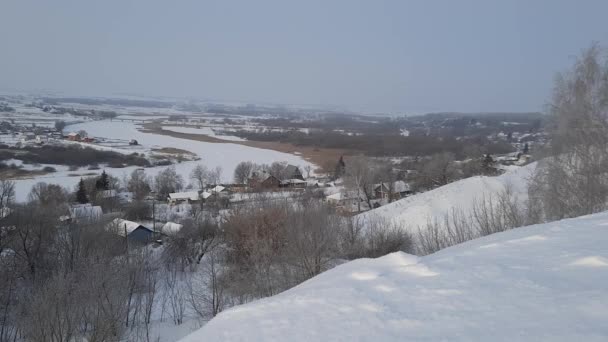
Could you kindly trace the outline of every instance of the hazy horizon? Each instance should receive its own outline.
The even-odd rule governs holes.
[[[586,1],[583,5],[570,1],[368,1],[310,1],[306,3],[225,1],[182,1],[173,3],[156,1],[125,1],[83,2],[60,0],[51,2],[10,0],[0,5],[0,38],[4,45],[0,57],[0,88],[25,90],[46,89],[72,95],[99,96],[122,93],[224,101],[342,107],[356,111],[398,113],[451,112],[540,112],[549,97],[555,74],[568,68],[579,53],[594,41],[608,42],[608,27],[603,23],[608,1]]]

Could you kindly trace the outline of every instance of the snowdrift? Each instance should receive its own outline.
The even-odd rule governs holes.
[[[181,342],[219,341],[512,341],[608,341],[608,233],[608,212],[600,214],[546,224],[524,227],[470,241],[421,258],[401,253],[395,253],[376,259],[361,259],[341,265],[279,295],[234,308],[222,313],[198,331],[184,338]]]
[[[533,163],[526,166],[508,171],[502,175],[493,177],[479,176],[463,179],[429,191],[413,195],[408,197],[355,216],[364,224],[370,220],[379,219],[383,222],[390,222],[402,227],[413,233],[417,232],[418,227],[423,226],[431,219],[441,219],[454,208],[468,212],[472,210],[476,200],[480,200],[484,196],[494,196],[500,193],[509,185],[514,194],[522,202],[527,199],[527,184],[535,169],[537,163]]]

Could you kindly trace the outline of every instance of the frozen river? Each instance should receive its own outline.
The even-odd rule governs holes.
[[[214,168],[218,166],[222,167],[222,182],[232,182],[234,169],[240,161],[249,161],[257,163],[271,163],[275,161],[285,161],[291,164],[302,167],[311,164],[299,156],[291,154],[230,143],[211,143],[178,138],[150,133],[140,132],[135,124],[115,121],[94,121],[69,126],[65,128],[66,132],[85,130],[91,137],[100,137],[112,139],[137,140],[145,151],[154,148],[171,147],[186,150],[198,155],[202,160],[174,164],[175,168],[184,178],[184,182],[188,185],[190,172],[199,162],[210,168]],[[16,180],[16,195],[18,202],[26,199],[32,185],[40,181],[59,184],[71,189],[76,185],[81,176],[74,176],[75,173],[101,173],[102,170],[90,171],[85,168],[77,172],[64,170],[54,173],[29,179]],[[137,167],[128,167],[119,169],[105,168],[106,172],[122,179],[133,171]],[[147,168],[146,173],[153,176],[167,166]],[[133,152],[125,149],[124,153]]]

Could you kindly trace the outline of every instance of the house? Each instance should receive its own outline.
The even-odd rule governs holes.
[[[118,218],[116,218],[106,226],[106,230],[115,234],[121,237],[127,237],[131,241],[139,243],[145,244],[149,242],[154,239],[155,233],[150,229],[136,222],[126,220]]]
[[[35,138],[35,142],[38,144],[43,144],[49,141],[49,136],[47,135],[36,135]]]
[[[304,179],[300,170],[298,167],[290,164],[285,167],[284,174],[284,179],[295,179],[304,180]]]
[[[389,187],[389,183],[375,184],[373,188],[374,198],[379,199],[388,199],[391,195],[393,200],[403,198],[411,194],[412,192],[409,184],[404,181],[395,181],[392,186],[392,188]]]
[[[303,180],[299,179],[286,179],[288,180],[281,181],[280,184],[281,187],[296,188],[306,188],[307,184],[307,182]]]
[[[22,133],[21,140],[20,138],[22,144],[25,144],[29,142],[34,142],[36,138],[36,135],[33,133],[28,132],[23,134]]]
[[[253,172],[252,176],[248,180],[248,184],[250,188],[261,188],[268,189],[277,188],[281,185],[279,179],[275,177],[266,171],[260,171],[258,172]]]
[[[67,135],[67,139],[71,141],[81,141],[81,135],[75,132],[72,132]]]
[[[216,185],[214,188],[210,189],[210,192],[213,193],[220,193],[226,190],[227,193],[227,191],[225,187],[220,185]]]
[[[75,222],[93,222],[102,218],[103,212],[102,208],[99,206],[94,206],[89,203],[83,204],[73,205],[70,209],[70,219]]]
[[[374,198],[379,199],[388,198],[390,193],[389,184],[387,183],[382,183],[378,184],[373,185],[373,192]]]
[[[134,139],[132,139],[129,141],[129,145],[136,146],[134,145],[138,145],[138,141]]]
[[[101,198],[106,199],[116,198],[118,195],[116,190],[112,189],[108,190],[104,190],[100,192],[99,193],[101,197]]]
[[[212,193],[206,192],[208,191],[204,191],[200,194],[200,198],[204,200],[208,199],[211,195],[212,197]]]
[[[410,185],[404,181],[396,181],[393,186],[393,192],[395,197],[402,198],[406,197],[412,194],[413,192],[411,189]]]
[[[319,181],[319,180],[312,178],[310,178],[306,180],[306,186],[309,187],[314,187],[316,188],[324,186],[324,184],[320,182]]]
[[[327,202],[345,212],[356,212],[361,205],[361,209],[365,209],[366,204],[362,194],[358,196],[356,192],[338,192],[327,196],[326,197]]]
[[[172,205],[180,203],[190,203],[197,202],[200,200],[200,196],[198,191],[191,191],[187,192],[169,193],[168,203]]]

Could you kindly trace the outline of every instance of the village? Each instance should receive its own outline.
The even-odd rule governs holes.
[[[98,135],[112,132],[98,128],[95,136],[86,132],[89,128],[109,123],[98,118],[78,117],[89,122],[83,126],[62,120],[46,121],[42,124],[28,121],[28,115],[14,116],[18,119],[0,121],[0,142],[15,155],[21,148],[30,151],[50,146],[67,146],[87,148],[110,153],[141,155],[140,160],[131,164],[109,162],[77,167],[70,164],[68,176],[93,184],[107,173],[114,181],[101,187],[87,186],[85,199],[74,198],[74,188],[64,186],[73,205],[61,217],[62,223],[97,220],[109,221],[107,230],[140,243],[162,243],[164,238],[178,232],[186,221],[205,215],[219,222],[239,207],[259,206],[268,201],[297,202],[307,198],[327,204],[340,215],[348,217],[383,206],[414,194],[427,191],[457,180],[477,175],[493,176],[530,162],[530,150],[545,142],[545,133],[506,123],[499,123],[504,129],[485,137],[491,144],[507,144],[514,152],[492,154],[477,152],[470,154],[478,157],[456,160],[454,155],[448,153],[411,157],[389,157],[354,155],[343,156],[332,165],[321,168],[298,165],[287,162],[275,162],[270,165],[243,161],[236,167],[243,166],[245,172],[235,173],[231,183],[219,175],[222,171],[220,166],[215,177],[208,177],[213,170],[205,170],[206,176],[187,174],[175,175],[180,181],[169,187],[170,191],[159,191],[158,180],[153,179],[174,165],[186,161],[192,164],[199,163],[204,154],[190,154],[182,149],[142,146],[135,135],[124,134],[111,138]],[[439,134],[463,120],[448,118],[437,124],[428,117],[419,130]],[[125,165],[135,169],[129,179],[141,178],[147,190],[144,195],[133,193],[128,179],[119,179]],[[173,116],[163,119],[157,119],[160,124],[179,124],[181,129],[187,132],[197,130],[180,126],[200,127],[200,120]],[[61,159],[44,166],[39,172],[51,172],[60,167]],[[486,129],[484,125],[470,120],[467,127]],[[416,128],[402,129],[402,135],[416,134]],[[146,175],[149,167],[157,167],[153,174]],[[19,175],[36,177],[35,172]],[[117,118],[115,122],[127,120],[144,120]],[[103,174],[89,172],[103,169]],[[135,132],[140,132],[140,126],[130,126],[136,128]],[[7,206],[3,212],[11,212]],[[407,122],[415,126],[418,122]]]
[[[308,200],[318,201],[332,207],[337,214],[348,217],[376,208],[424,191],[415,185],[419,180],[417,170],[401,170],[395,167],[390,170],[396,178],[389,182],[377,181],[382,177],[377,174],[368,179],[361,178],[361,186],[353,186],[345,160],[341,157],[333,174],[312,175],[310,168],[302,170],[298,166],[279,162],[269,165],[255,165],[247,161],[239,164],[247,169],[244,177],[235,170],[235,180],[242,179],[240,183],[219,183],[216,178],[209,183],[200,182],[201,188],[197,190],[192,186],[202,179],[193,172],[192,183],[178,191],[168,192],[164,197],[153,189],[165,186],[156,181],[154,186],[145,183],[145,169],[141,168],[134,171],[126,186],[120,186],[120,182],[104,180],[108,175],[104,173],[98,178],[91,179],[88,183],[95,183],[98,188],[91,191],[80,200],[79,192],[87,192],[86,187],[76,189],[76,201],[85,202],[72,205],[68,214],[61,217],[62,222],[85,222],[98,221],[111,222],[105,227],[108,231],[139,244],[157,243],[162,244],[163,240],[179,233],[185,222],[207,216],[219,222],[241,207],[262,207],[269,202],[298,203]],[[528,164],[530,156],[520,152],[492,158],[488,155],[483,161],[489,175],[496,175],[511,168]],[[145,188],[145,197],[128,190],[137,181],[142,182],[137,188]],[[205,170],[207,178],[213,171]],[[137,214],[131,213],[134,206]],[[174,183],[168,188],[176,188]]]

